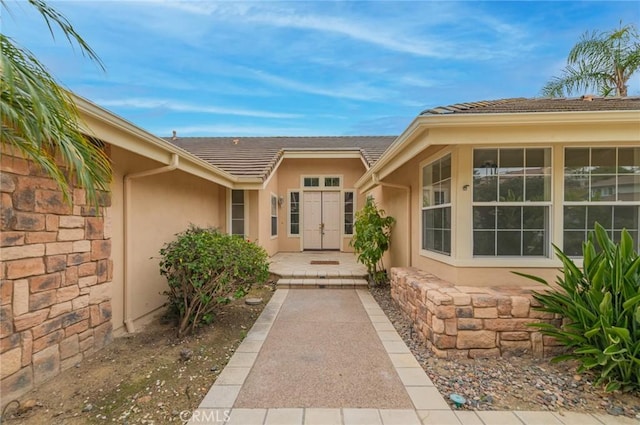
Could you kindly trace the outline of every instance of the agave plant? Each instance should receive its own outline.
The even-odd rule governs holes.
[[[557,286],[552,286],[539,277],[517,273],[549,286],[548,292],[535,292],[534,297],[543,305],[537,310],[558,314],[566,319],[560,329],[548,323],[535,323],[530,326],[539,327],[542,333],[555,338],[568,348],[568,352],[551,360],[555,362],[574,359],[580,362],[578,372],[591,371],[596,374],[596,385],[604,385],[606,391],[622,390],[627,391],[640,389],[640,258],[634,249],[632,238],[626,230],[622,231],[620,243],[613,242],[603,227],[596,222],[594,231],[583,245],[583,265],[582,270],[558,248],[554,247],[556,253],[563,263],[563,274],[557,278]]]

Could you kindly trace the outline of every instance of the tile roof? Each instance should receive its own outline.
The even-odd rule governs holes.
[[[190,137],[164,138],[169,142],[197,156],[213,165],[238,177],[260,178],[264,180],[273,170],[283,153],[287,151],[329,151],[342,150],[359,151],[369,166],[374,164],[391,143],[395,140],[395,136],[339,136],[335,137]]]
[[[442,106],[425,110],[419,115],[466,114],[493,113],[517,113],[550,112],[597,111],[640,110],[640,97],[607,97],[583,96],[578,98],[513,98],[454,104],[447,106]]]

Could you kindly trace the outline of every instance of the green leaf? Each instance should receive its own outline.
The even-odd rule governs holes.
[[[630,342],[631,338],[629,330],[625,328],[617,327],[613,326],[613,327],[606,328],[608,332],[613,333],[617,335],[625,341]]]
[[[605,392],[612,392],[616,391],[620,389],[621,385],[620,383],[616,381],[611,381],[613,382],[609,382],[605,388]]]
[[[627,352],[627,348],[619,348],[617,345],[613,344],[609,346],[603,351],[603,354],[608,355],[606,356],[611,356],[624,353]]]
[[[601,328],[599,326],[594,328],[593,328],[584,333],[584,335],[586,338],[590,338],[596,335],[601,332]]]

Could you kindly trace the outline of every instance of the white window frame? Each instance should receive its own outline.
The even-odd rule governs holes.
[[[249,224],[248,215],[248,197],[247,190],[241,189],[228,189],[227,194],[228,205],[228,209],[229,213],[227,222],[228,234],[233,235],[233,199],[232,194],[233,190],[241,190],[243,193],[244,219],[244,233],[243,237],[246,238],[249,233],[248,228]]]
[[[553,147],[549,146],[542,146],[515,145],[511,146],[490,146],[474,147],[471,152],[472,185],[470,185],[471,193],[471,219],[474,220],[474,207],[536,207],[534,206],[546,207],[546,215],[544,218],[544,227],[545,237],[544,246],[545,254],[532,256],[520,255],[507,256],[498,254],[492,255],[477,255],[473,253],[474,249],[474,236],[475,228],[472,221],[470,228],[471,232],[470,238],[471,248],[471,255],[474,260],[498,260],[502,261],[521,260],[547,260],[552,258],[551,243],[553,232],[551,219],[553,215],[554,184]],[[498,198],[496,201],[475,201],[473,198],[474,194],[473,173],[474,165],[473,163],[476,150],[497,150],[499,155],[500,150],[512,150],[515,149],[521,149],[525,151],[524,166],[526,168],[526,151],[529,149],[549,149],[549,163],[548,167],[550,171],[549,194],[549,201],[543,201],[506,201],[501,202]],[[521,227],[520,232],[526,230]],[[495,168],[500,168],[498,163]],[[499,174],[496,175],[499,180]],[[497,232],[497,228],[493,229]]]
[[[616,163],[615,168],[618,169],[619,153],[619,149],[637,148],[638,146],[615,145],[589,144],[582,145],[566,145],[562,146],[562,168],[561,172],[562,202],[561,209],[563,218],[561,223],[562,249],[564,249],[565,243],[565,208],[574,206],[581,207],[603,206],[608,207],[628,206],[640,208],[640,201],[623,201],[618,199],[606,201],[594,201],[590,200],[582,201],[565,201],[565,173],[566,155],[568,149],[589,149],[589,168],[591,165],[593,156],[592,149],[615,149],[616,155]],[[624,175],[617,172],[614,174],[608,174],[616,177],[616,189],[612,192],[618,196],[617,184],[618,184],[617,176]],[[635,249],[638,250],[640,243],[640,229],[638,229],[638,236],[635,241]],[[611,228],[612,222],[608,226],[604,226],[608,231],[609,237],[613,236],[612,234],[616,229]],[[587,226],[586,217],[585,219],[585,231],[587,235],[594,229]],[[571,258],[582,259],[582,255],[571,255]],[[589,180],[588,192],[591,194],[591,180]]]
[[[355,217],[357,209],[357,191],[349,189],[351,190],[343,190],[341,194],[342,200],[342,224],[341,222],[342,232],[343,236],[353,236],[355,231]],[[346,207],[347,204],[345,198],[346,193],[352,193],[352,212],[350,213],[352,217],[352,232],[347,234],[346,230],[346,214],[347,216]]]
[[[296,189],[288,190],[287,196],[288,198],[288,205],[287,212],[288,216],[287,237],[301,238],[302,213],[302,190]],[[291,227],[292,223],[291,214],[291,207],[292,203],[291,201],[291,197],[293,193],[298,193],[298,233],[291,233]]]
[[[454,212],[453,201],[455,176],[454,169],[454,154],[450,151],[445,151],[419,164],[420,186],[420,197],[419,214],[420,232],[419,241],[420,251],[424,256],[446,258],[449,262],[454,256],[454,237],[453,228]],[[449,202],[444,204],[429,205],[425,208],[424,197],[424,169],[430,165],[440,162],[448,156],[451,166]],[[423,248],[424,244],[423,238],[424,232],[423,212],[427,210],[444,209],[448,207],[451,211],[450,227],[449,229],[450,237],[449,244],[450,252],[438,251]]]
[[[300,185],[301,191],[315,191],[313,190],[322,191],[338,191],[343,189],[344,183],[344,176],[341,174],[314,174],[312,175],[301,175],[300,180]],[[305,186],[304,182],[306,178],[319,178],[319,186]],[[325,186],[325,178],[339,178],[339,186]]]
[[[271,239],[274,239],[278,237],[278,208],[279,208],[278,201],[278,196],[272,192],[270,195],[270,231]],[[275,219],[275,234],[274,231],[274,217]],[[275,209],[275,215],[273,214]],[[274,203],[275,200],[275,205]]]

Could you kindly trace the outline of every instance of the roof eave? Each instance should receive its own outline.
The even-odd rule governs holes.
[[[178,169],[230,188],[238,181],[237,177],[218,168],[190,153],[148,132],[107,110],[76,94],[70,93],[82,119],[81,124],[84,132],[91,136],[96,137],[112,145],[126,149],[160,162],[167,162],[170,154],[177,154],[180,158]],[[87,120],[94,120],[98,123],[103,123],[124,133],[129,137],[120,139],[111,137],[105,137],[104,131],[102,135],[96,126],[90,126]]]
[[[608,123],[633,124],[640,122],[640,110],[611,110],[609,111],[577,111],[543,112],[497,113],[459,113],[424,115],[417,116],[407,128],[385,152],[375,164],[356,182],[355,187],[362,192],[369,191],[378,185],[378,178],[383,170],[385,175],[395,170],[398,166],[391,170],[384,169],[421,134],[430,128],[465,127],[483,127],[555,124]],[[428,142],[420,148],[422,150],[429,146]]]

